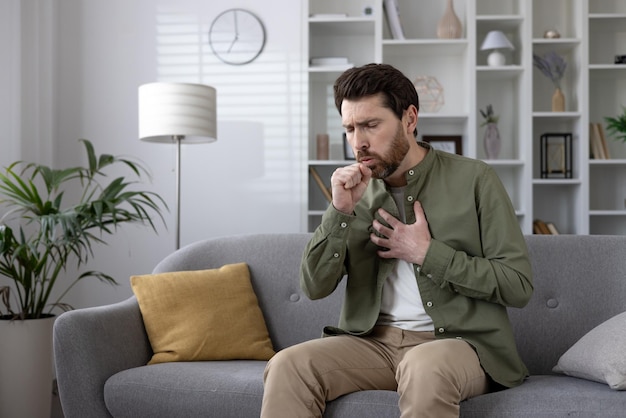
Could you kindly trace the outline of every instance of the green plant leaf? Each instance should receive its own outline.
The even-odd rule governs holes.
[[[77,282],[89,278],[94,278],[106,283],[117,284],[114,278],[102,272],[94,271],[83,272],[66,287],[57,301],[50,304],[50,299],[60,274],[73,262],[79,270],[93,255],[93,244],[106,244],[105,236],[114,234],[121,225],[129,223],[147,224],[156,232],[156,227],[152,217],[157,216],[164,222],[162,211],[168,207],[160,196],[150,191],[130,190],[139,183],[120,176],[107,181],[107,169],[116,166],[126,166],[138,181],[144,173],[149,179],[149,172],[143,165],[132,160],[107,154],[97,155],[92,143],[85,139],[81,139],[87,155],[87,166],[56,169],[43,165],[18,161],[8,166],[0,175],[0,206],[7,209],[0,217],[0,274],[13,281],[15,292],[9,297],[9,291],[2,290],[2,303],[9,314],[25,318],[38,318],[49,313],[53,308],[67,309],[68,305],[60,301]],[[12,309],[10,305],[11,299],[16,299],[19,311]],[[70,201],[66,201],[66,193],[70,189],[72,197],[79,196]]]

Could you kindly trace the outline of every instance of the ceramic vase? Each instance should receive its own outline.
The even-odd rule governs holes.
[[[484,148],[486,155],[487,159],[497,159],[500,153],[501,147],[501,140],[498,128],[496,123],[489,123],[486,125],[486,129],[484,137]]]
[[[563,94],[560,88],[556,88],[553,94],[552,99],[552,111],[555,112],[561,112],[565,110],[565,99]]]
[[[50,417],[54,373],[53,366],[52,332],[55,316],[40,319],[16,320],[0,319],[0,417],[13,417],[46,418]]]
[[[454,10],[453,0],[447,0],[446,8],[443,15],[439,21],[437,27],[437,37],[441,39],[454,39],[461,38],[462,32],[462,27],[461,22]]]

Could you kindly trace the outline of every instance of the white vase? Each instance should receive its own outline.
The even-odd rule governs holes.
[[[0,417],[50,418],[53,383],[53,363],[52,328],[56,317],[52,316],[47,318],[23,320],[10,320],[0,319]]]
[[[496,123],[487,123],[484,138],[484,147],[487,159],[497,159],[500,153],[501,147],[501,140],[498,128]]]

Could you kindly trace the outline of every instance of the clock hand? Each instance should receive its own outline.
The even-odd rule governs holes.
[[[230,45],[227,51],[227,53],[230,53],[235,43],[237,42],[238,38],[238,34],[236,34],[234,39]]]
[[[230,53],[234,45],[237,41],[239,36],[238,25],[237,11],[235,10],[233,13],[234,22],[235,36],[234,40],[232,42],[229,47],[227,51],[227,53]]]
[[[238,27],[237,10],[235,10],[233,14],[234,16],[234,21],[235,35],[237,39],[239,35]]]

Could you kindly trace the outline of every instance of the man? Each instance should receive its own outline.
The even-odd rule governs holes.
[[[372,389],[397,390],[400,396],[399,405],[402,417],[459,417],[460,401],[492,390],[521,384],[528,373],[517,352],[505,307],[524,307],[532,293],[531,269],[525,243],[509,197],[494,171],[485,163],[432,149],[428,144],[416,142],[419,100],[412,82],[396,69],[386,64],[371,64],[345,71],[334,84],[335,100],[348,139],[358,163],[337,169],[331,177],[332,202],[304,252],[301,275],[301,288],[313,300],[332,294],[344,276],[347,283],[339,327],[325,327],[325,337],[293,346],[278,353],[266,367],[262,417],[322,417],[326,402],[355,391]]]

